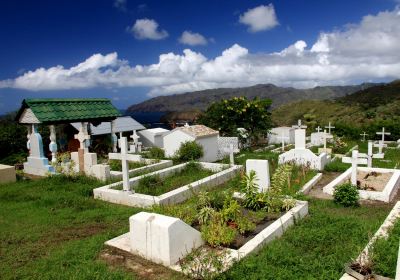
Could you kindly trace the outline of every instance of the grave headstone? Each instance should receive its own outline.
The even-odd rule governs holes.
[[[200,247],[204,243],[201,237],[201,233],[177,218],[151,213],[141,212],[134,215],[129,218],[130,228],[129,236],[131,252],[139,255],[148,260],[168,266],[176,264],[181,259],[182,259],[194,249]]]
[[[229,146],[229,148],[223,148],[223,152],[228,153],[229,153],[230,161],[230,165],[233,166],[234,164],[234,153],[236,153],[240,152],[240,150],[236,148],[233,147],[235,146],[231,143]]]
[[[367,159],[363,158],[359,158],[357,150],[353,150],[352,153],[352,157],[343,157],[342,160],[343,163],[350,163],[352,164],[351,171],[352,171],[351,176],[351,184],[357,186],[357,168],[358,164],[368,164]]]
[[[277,140],[281,140],[281,146],[282,144],[281,149],[283,153],[285,150],[285,140],[288,140],[289,142],[290,138],[290,137],[284,135],[284,131],[282,131],[281,136],[276,137],[279,139]]]
[[[269,167],[268,160],[262,160],[250,159],[246,161],[246,174],[249,175],[251,171],[255,171],[256,177],[255,182],[258,186],[259,191],[262,192],[267,191],[270,186],[270,180]]]

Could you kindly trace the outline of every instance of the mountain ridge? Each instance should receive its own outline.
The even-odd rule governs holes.
[[[318,100],[331,100],[351,94],[360,90],[366,89],[372,86],[381,85],[374,83],[363,83],[358,85],[336,86],[319,86],[307,89],[298,89],[291,87],[281,87],[271,84],[258,84],[253,86],[237,88],[221,88],[204,90],[164,96],[160,96],[152,98],[140,103],[132,105],[127,108],[127,112],[174,112],[196,110],[205,110],[212,102],[237,96],[245,96],[251,99],[255,97],[264,98],[270,98],[273,102],[273,108],[295,101],[315,99]]]

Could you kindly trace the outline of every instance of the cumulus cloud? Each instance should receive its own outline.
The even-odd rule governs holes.
[[[181,54],[171,53],[161,54],[157,63],[146,65],[131,65],[113,53],[105,55],[95,54],[76,66],[68,68],[61,66],[42,68],[26,72],[14,79],[0,81],[0,88],[16,88],[36,91],[41,90],[74,89],[100,87],[148,87],[150,96],[222,87],[246,86],[261,83],[271,83],[283,86],[290,86],[302,88],[320,85],[349,84],[361,81],[379,81],[400,78],[400,18],[399,9],[366,16],[357,24],[348,25],[341,30],[321,33],[316,41],[309,47],[303,39],[277,52],[269,53],[252,53],[244,47],[236,44],[228,48],[215,58],[208,58],[198,52],[186,48]]]
[[[271,4],[267,5],[261,5],[257,7],[250,9],[239,17],[239,22],[248,26],[248,32],[257,32],[271,29],[278,25],[279,25],[275,11],[274,6]]]
[[[160,40],[165,38],[169,35],[167,31],[163,29],[159,29],[159,25],[155,20],[151,19],[143,18],[145,19],[138,19],[134,24],[129,30],[137,39],[142,40],[148,39],[153,40]]]
[[[194,33],[190,31],[184,31],[178,40],[181,44],[184,44],[192,46],[201,45],[205,45],[208,43],[206,38],[202,35],[198,33]]]

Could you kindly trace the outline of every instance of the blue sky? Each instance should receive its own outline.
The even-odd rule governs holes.
[[[127,0],[69,1],[26,1],[15,0],[0,2],[0,106],[0,113],[16,110],[23,98],[46,97],[111,97],[115,105],[122,109],[153,96],[217,87],[244,86],[260,83],[272,83],[283,86],[308,87],[319,85],[357,83],[367,81],[387,81],[400,77],[400,14],[397,1],[391,0],[328,1],[312,0],[248,1],[139,1]]]

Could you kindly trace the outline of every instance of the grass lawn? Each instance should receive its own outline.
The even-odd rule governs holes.
[[[12,184],[0,185],[0,269],[1,279],[141,279],[131,272],[115,267],[111,268],[98,258],[104,242],[128,231],[128,217],[142,210],[94,200],[92,196],[92,189],[101,186],[101,182],[81,177],[73,179],[62,177],[54,177],[32,181],[22,181]],[[310,215],[286,232],[283,237],[271,243],[257,254],[243,260],[220,277],[224,279],[338,279],[342,272],[345,263],[356,257],[383,221],[390,210],[390,206],[364,206],[355,209],[338,207],[331,201],[310,200]],[[181,275],[171,272],[168,278],[180,279]]]
[[[390,231],[388,239],[382,238],[378,239],[373,245],[372,254],[372,268],[373,272],[379,275],[392,278],[395,278],[396,274],[396,267],[398,256],[399,248],[400,226],[400,221],[398,220]]]
[[[138,185],[134,187],[135,192],[142,194],[157,196],[166,193],[175,189],[194,182],[214,174],[212,171],[202,167],[196,163],[188,163],[180,172],[170,175],[166,177],[162,178],[156,175],[152,176],[146,176],[139,181]]]
[[[105,241],[128,230],[128,218],[139,211],[138,209],[115,205],[92,199],[92,189],[102,185],[101,182],[83,177],[78,177],[73,179],[64,177],[55,177],[32,181],[22,181],[12,184],[0,185],[0,263],[1,279],[133,279],[121,270],[110,270],[104,263],[97,260],[97,256]]]
[[[336,205],[331,201],[317,200],[311,199],[309,206],[309,216],[287,231],[282,238],[276,240],[264,247],[260,252],[241,261],[219,278],[222,279],[339,279],[344,271],[344,264],[357,256],[368,242],[369,238],[373,235],[385,218],[390,210],[390,206],[363,206],[359,208],[345,208]]]
[[[119,160],[109,160],[110,170],[115,171],[122,171],[122,162]],[[128,165],[129,170],[130,170],[146,166],[147,164],[143,162],[136,162],[130,161],[129,160]]]

